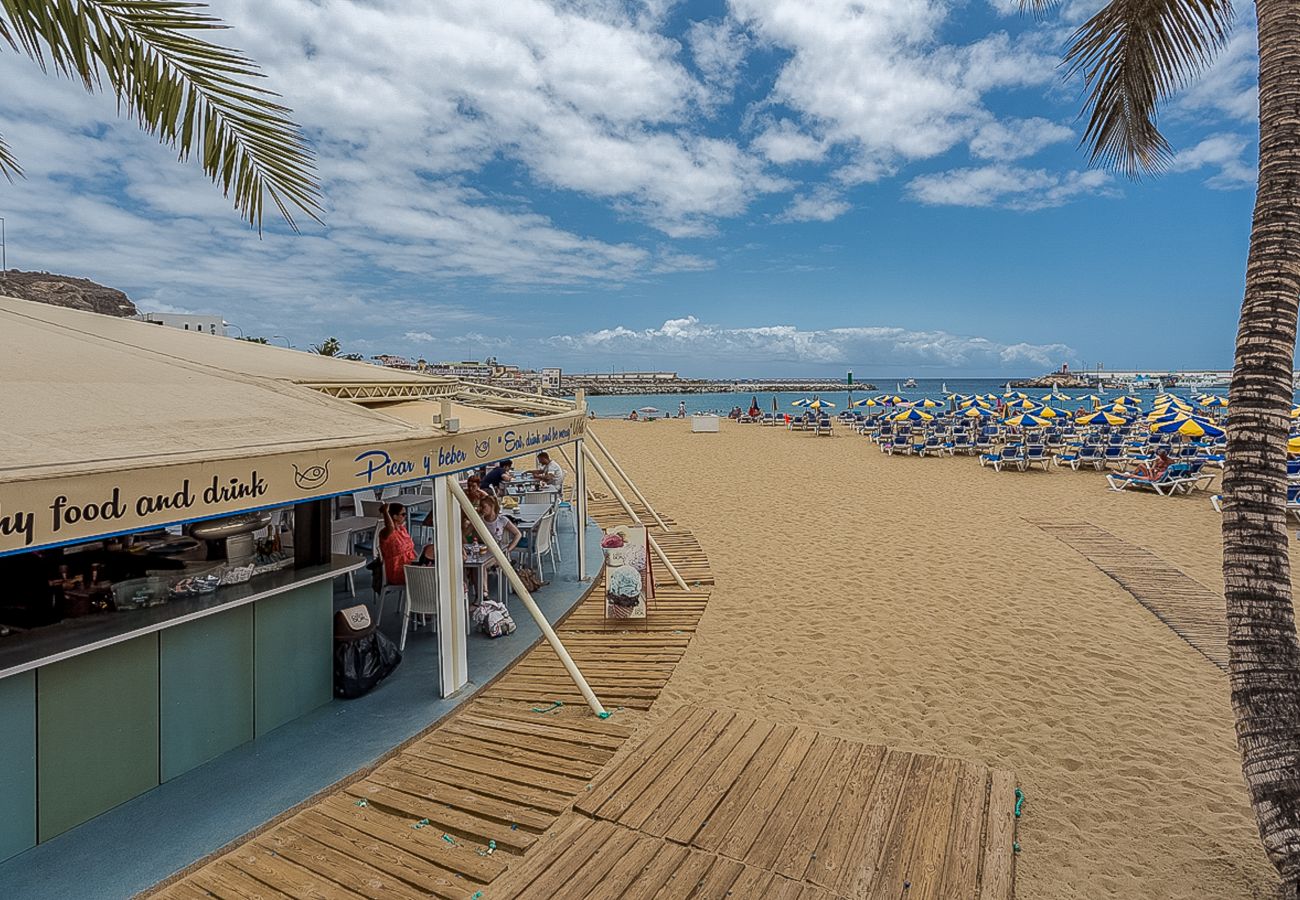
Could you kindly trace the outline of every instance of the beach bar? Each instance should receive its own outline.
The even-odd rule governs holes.
[[[457,381],[0,297],[0,702],[0,860],[8,859],[333,700],[334,583],[367,563],[337,541],[338,499],[402,486],[428,495],[427,527],[439,551],[439,682],[428,689],[447,696],[466,685],[464,622],[460,516],[452,481],[469,469],[571,443],[582,460],[585,411],[581,404],[466,385]],[[585,527],[576,526],[578,577],[586,577]],[[585,490],[574,493],[576,522],[585,524]]]

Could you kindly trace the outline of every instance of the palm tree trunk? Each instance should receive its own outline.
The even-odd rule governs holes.
[[[1300,649],[1292,604],[1286,502],[1285,446],[1289,425],[1300,284],[1300,4],[1292,0],[1257,0],[1260,65],[1260,170],[1230,398],[1231,416],[1224,481],[1223,564],[1229,635],[1231,696],[1245,776],[1266,852],[1282,877],[1285,897],[1300,898]]]

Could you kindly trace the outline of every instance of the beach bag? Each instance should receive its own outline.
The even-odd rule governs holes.
[[[358,605],[338,612],[335,617],[334,672],[333,678],[334,696],[343,699],[352,699],[365,695],[393,672],[401,662],[402,656],[394,642],[377,629],[364,605]]]
[[[537,591],[546,584],[538,575],[535,571],[527,567],[521,567],[516,569],[516,573],[526,590],[532,593]]]
[[[471,618],[475,626],[483,633],[492,638],[504,636],[514,633],[516,626],[505,605],[497,600],[488,598],[482,601],[471,609]]]

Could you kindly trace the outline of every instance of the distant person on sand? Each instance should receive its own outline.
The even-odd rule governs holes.
[[[503,493],[507,484],[511,481],[513,461],[507,459],[502,461],[495,467],[482,479],[481,486],[484,491],[490,494],[499,494]]]
[[[756,419],[761,417],[761,411],[756,403],[752,403],[748,411],[748,416],[752,419]]]
[[[637,411],[635,409],[631,411],[628,417],[629,420],[633,421],[637,421],[639,418]]]
[[[679,401],[679,404],[677,416],[679,418],[684,418],[686,415],[686,406],[684,401]]]

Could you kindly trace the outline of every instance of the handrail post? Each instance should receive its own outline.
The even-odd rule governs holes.
[[[548,642],[559,658],[591,709],[601,718],[608,718],[609,713],[604,709],[550,624],[538,607],[499,545],[489,532],[486,525],[454,477],[450,477],[447,484],[476,532],[505,574],[519,597],[534,619]]]
[[[643,504],[659,525],[666,532],[671,532],[671,528],[662,519],[654,508],[641,492],[638,487],[628,475],[592,429],[588,428],[586,433],[608,460],[618,474],[622,477],[634,494]]]
[[[589,456],[588,460],[601,479],[611,491],[624,510],[631,518],[634,523],[644,527],[644,523],[631,506],[594,456]],[[689,593],[690,589],[681,575],[654,538],[647,529],[647,539],[652,549],[663,563],[679,586]]]

